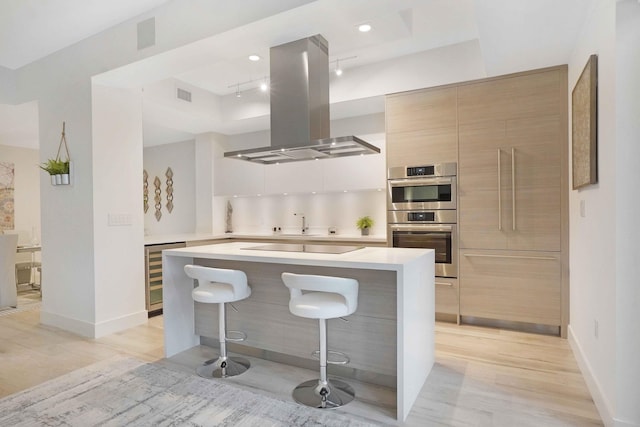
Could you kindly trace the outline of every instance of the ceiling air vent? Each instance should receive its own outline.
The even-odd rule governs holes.
[[[177,98],[181,99],[188,102],[192,102],[192,96],[191,92],[188,91],[180,88],[177,88]]]

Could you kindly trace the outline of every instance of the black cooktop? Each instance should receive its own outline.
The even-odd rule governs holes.
[[[332,245],[302,244],[286,244],[275,243],[263,245],[246,247],[240,249],[255,250],[273,251],[296,252],[316,253],[337,254],[341,254],[357,250],[364,248],[364,246],[354,246]]]

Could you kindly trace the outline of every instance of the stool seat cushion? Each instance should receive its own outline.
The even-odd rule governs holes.
[[[297,316],[315,319],[326,319],[342,317],[351,314],[345,298],[340,294],[325,292],[309,292],[290,299],[289,308],[291,313]]]
[[[244,299],[250,296],[251,292],[251,288],[247,286],[245,292],[234,294],[234,290],[231,284],[211,282],[205,282],[196,287],[192,292],[192,297],[194,301],[202,303],[221,303],[232,302]]]

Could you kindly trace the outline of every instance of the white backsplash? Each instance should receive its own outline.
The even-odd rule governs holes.
[[[355,224],[359,217],[369,215],[375,222],[371,231],[372,235],[386,235],[386,195],[384,191],[371,190],[342,193],[331,193],[300,195],[284,195],[241,197],[234,198],[218,197],[214,198],[214,232],[224,233],[226,201],[230,201],[233,208],[232,220],[234,233],[271,233],[274,227],[281,227],[282,233],[294,233],[301,231],[302,219],[298,216],[293,213],[304,213],[310,234],[328,234],[328,227],[337,227],[337,234],[356,235],[360,233]]]

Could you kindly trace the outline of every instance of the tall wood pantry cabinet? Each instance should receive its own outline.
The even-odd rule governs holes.
[[[568,108],[567,66],[560,66],[387,96],[387,167],[454,161],[458,162],[458,223],[460,252],[458,280],[461,316],[468,319],[485,319],[547,326],[547,330],[566,336],[568,317]]]

